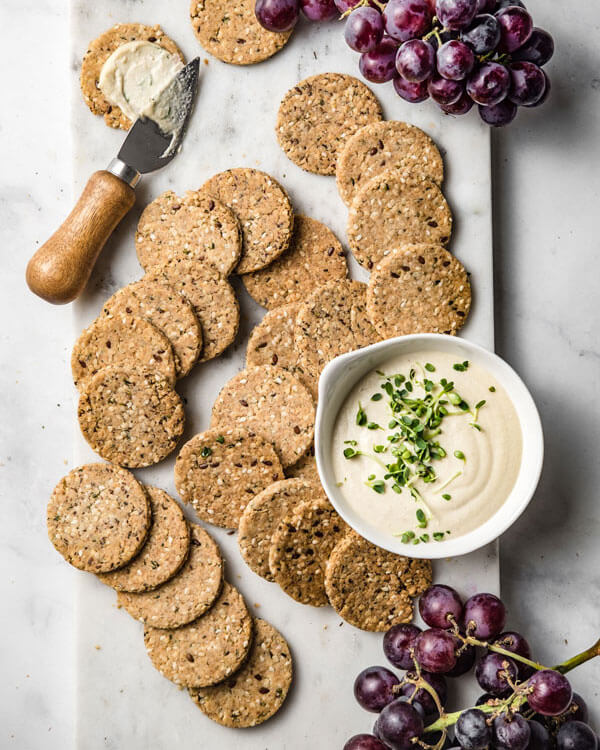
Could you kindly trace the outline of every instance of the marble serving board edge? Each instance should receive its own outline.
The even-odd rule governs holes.
[[[284,708],[274,719],[253,730],[228,730],[207,720],[186,695],[158,674],[145,654],[141,625],[116,607],[114,592],[84,573],[78,578],[76,604],[76,749],[85,750],[128,748],[143,750],[176,746],[181,750],[218,747],[245,750],[299,750],[306,747],[341,748],[349,735],[371,729],[373,718],[353,703],[352,682],[363,667],[382,662],[381,635],[364,633],[342,622],[331,608],[315,609],[297,604],[276,587],[251,574],[240,559],[235,536],[210,528],[225,554],[227,578],[241,590],[254,613],[271,621],[288,639],[295,661],[295,683]],[[326,222],[345,243],[346,210],[336,193],[334,179],[305,174],[287,160],[277,145],[273,130],[278,102],[289,87],[309,74],[334,71],[356,74],[356,57],[345,47],[338,23],[317,26],[301,25],[284,51],[265,64],[244,69],[225,66],[204,53],[194,38],[188,18],[187,0],[165,3],[160,0],[108,0],[94,5],[85,0],[71,0],[72,108],[75,189],[80,191],[91,172],[105,167],[118,150],[125,134],[110,130],[86,109],[78,88],[78,69],[88,41],[116,22],[160,23],[181,47],[188,59],[198,54],[204,60],[199,98],[183,150],[167,169],[142,181],[136,206],[114,235],[103,253],[84,296],[73,305],[74,337],[97,315],[104,300],[118,288],[142,275],[133,246],[133,231],[143,205],[167,188],[180,192],[196,187],[215,172],[233,166],[256,166],[274,175],[289,191],[296,210]],[[451,248],[472,272],[475,305],[463,335],[489,348],[494,348],[490,133],[474,116],[461,121],[439,115],[431,104],[411,106],[399,101],[389,85],[374,88],[382,103],[387,118],[409,120],[429,132],[446,154],[447,178],[444,188],[455,215],[455,230]],[[177,387],[187,401],[186,439],[207,426],[212,403],[221,386],[243,366],[246,337],[265,312],[250,300],[236,279],[242,310],[241,334],[222,358],[196,370]],[[472,555],[436,563],[436,578],[456,585],[465,595],[480,590],[499,591],[498,545],[494,543]],[[136,474],[143,482],[160,486],[174,494],[173,458]],[[76,430],[75,463],[98,460]],[[455,694],[456,701],[475,695],[475,686],[465,685]],[[352,262],[352,276],[364,279],[366,274]]]

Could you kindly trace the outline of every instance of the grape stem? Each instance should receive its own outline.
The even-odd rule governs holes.
[[[486,713],[499,715],[505,711],[515,712],[527,699],[527,682],[516,686],[515,692],[505,700],[498,700],[494,705],[486,704],[474,707]],[[594,645],[562,663],[551,668],[562,674],[565,674],[584,663],[600,655],[600,638]],[[447,714],[442,711],[439,719],[424,728],[424,733],[430,733],[439,731],[443,732],[449,727],[455,724],[460,716],[466,709]],[[501,648],[488,645],[470,636],[462,637],[464,642],[474,645],[481,645],[513,658],[519,656]],[[519,660],[532,666],[539,670],[546,668],[522,657]],[[432,686],[428,686],[430,692]]]

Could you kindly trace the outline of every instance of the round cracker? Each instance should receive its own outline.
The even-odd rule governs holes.
[[[291,478],[302,479],[320,484],[320,478],[317,467],[316,460],[314,453],[314,446],[312,446],[308,453],[294,465],[286,469],[286,477]]]
[[[219,201],[195,191],[187,191],[184,197],[179,197],[172,191],[167,191],[158,197],[145,208],[140,218],[135,238],[137,255],[140,263],[145,270],[164,263],[174,257],[188,258],[212,267],[223,276],[229,275],[238,263],[241,253],[241,232],[238,221],[233,211]]]
[[[136,370],[130,371],[109,367],[97,373],[80,396],[78,408],[78,419],[82,434],[94,451],[107,460],[128,468],[142,468],[158,463],[173,451],[184,430],[185,416],[181,399],[168,382],[157,372],[150,370]]]
[[[280,105],[276,127],[277,138],[281,147],[291,161],[306,171],[324,175],[334,175],[339,154],[349,138],[367,124],[382,120],[382,110],[377,98],[365,84],[352,76],[336,73],[325,73],[312,76],[301,81],[286,94]]]
[[[210,427],[235,426],[253,431],[273,444],[284,468],[295,463],[308,449],[312,443],[314,435],[315,408],[311,394],[297,377],[280,367],[265,365],[248,368],[240,372],[223,387],[213,407]]]
[[[325,498],[300,504],[292,513],[282,520],[272,537],[269,555],[269,566],[273,578],[288,595],[297,601],[314,606],[326,606],[328,602],[324,584],[325,570],[328,558],[336,544],[348,532],[348,527]]]
[[[189,624],[174,630],[167,630],[145,626],[144,639],[147,652],[153,664],[166,678],[183,687],[204,687],[217,684],[239,669],[247,657],[252,643],[253,629],[252,618],[240,592],[224,581],[221,593],[209,611]]]
[[[366,283],[350,280],[340,280],[326,285],[315,290],[301,307],[296,320],[295,341],[298,351],[298,365],[303,373],[305,382],[310,383],[312,393],[316,397],[318,393],[318,381],[321,373],[326,364],[337,356],[360,348],[365,342],[365,325],[361,318],[366,302]],[[357,308],[355,320],[361,323],[361,328],[353,328],[352,311]]]
[[[145,490],[130,472],[110,464],[87,464],[74,469],[57,484],[47,507],[47,523],[49,539],[60,554],[72,565],[81,570],[97,573],[112,571],[125,565],[134,558],[145,544],[151,521],[150,504]]]
[[[256,726],[265,722],[279,710],[286,699],[293,676],[293,664],[289,646],[281,634],[271,625],[258,617],[254,622],[254,636],[248,659],[241,669],[221,684],[206,688],[190,690],[190,695],[202,712],[212,720],[224,726],[232,728],[243,728]]]
[[[81,89],[86,103],[93,114],[103,115],[106,123],[110,127],[128,130],[132,124],[119,107],[111,104],[105,97],[99,87],[100,74],[105,62],[116,49],[126,43],[134,41],[146,41],[155,43],[170,53],[179,56],[184,63],[184,57],[175,42],[166,35],[159,25],[153,26],[132,23],[130,24],[118,24],[109,29],[91,42],[83,58],[80,77]]]
[[[357,194],[349,211],[347,231],[349,245],[357,261],[369,270],[376,266],[382,258],[394,248],[409,243],[428,243],[445,245],[449,242],[452,230],[452,215],[447,202],[439,187],[433,182],[425,180],[416,183],[406,179],[402,172],[388,171],[377,175],[365,184]]]
[[[197,38],[205,50],[224,62],[237,65],[251,65],[268,59],[281,49],[287,42],[292,32],[277,33],[266,30],[259,23],[254,12],[255,0],[235,0],[235,2],[223,2],[223,0],[192,0],[190,14],[193,28]]]
[[[197,435],[183,446],[175,462],[175,486],[183,501],[192,505],[199,518],[212,524],[231,529],[237,528],[244,508],[252,498],[273,482],[283,478],[283,471],[278,457],[272,445],[263,438],[242,429],[213,429]]]
[[[71,358],[71,366],[74,382],[79,391],[83,392],[96,374],[106,367],[115,367],[130,371],[137,369],[146,370],[154,370],[165,378],[173,386],[175,382],[175,361],[172,347],[167,337],[154,325],[145,319],[132,317],[128,319],[100,317],[84,330],[74,345]]]
[[[245,509],[240,520],[238,541],[241,555],[249,567],[258,575],[270,581],[274,580],[269,567],[269,554],[272,538],[282,520],[293,513],[300,504],[315,501],[326,497],[320,484],[297,479],[286,479],[272,484],[251,500]]]
[[[466,321],[471,305],[471,291],[469,279],[466,271],[458,259],[441,246],[421,244],[405,246],[386,257],[373,272],[369,282],[367,296],[367,309],[369,317],[381,335],[385,338],[415,333],[435,333],[456,334]]]
[[[431,138],[422,130],[414,125],[397,121],[382,121],[367,125],[348,139],[337,162],[336,175],[337,186],[340,196],[346,205],[350,205],[362,186],[376,175],[388,170],[398,170],[404,173],[411,181],[430,180],[441,186],[444,176],[444,168],[442,158],[439,150]]]
[[[286,191],[274,178],[264,172],[250,168],[236,168],[219,173],[208,180],[201,188],[202,193],[220,201],[232,209],[239,221],[242,234],[242,257],[235,270],[239,275],[261,269],[275,260],[288,248],[292,235],[294,220],[292,205]]]
[[[296,317],[300,307],[299,303],[291,303],[277,308],[266,313],[261,322],[253,330],[249,338],[246,355],[246,363],[247,367],[262,365],[277,365],[296,374],[298,359],[298,355],[294,339]]]
[[[97,574],[101,581],[118,591],[139,592],[152,590],[174,577],[184,564],[188,554],[190,545],[190,535],[189,526],[178,503],[163,490],[155,487],[146,487],[152,511],[152,524],[145,544],[141,551],[130,563],[114,572]]]
[[[117,603],[121,606],[134,618],[139,620],[149,627],[164,629],[180,628],[201,616],[211,608],[219,596],[223,585],[223,562],[218,546],[206,531],[200,525],[190,524],[191,536],[189,554],[185,563],[176,576],[152,591],[141,593],[118,592]]]
[[[119,319],[125,323],[130,322],[132,318],[142,318],[148,320],[166,336],[171,344],[175,360],[176,376],[180,378],[189,373],[199,356],[202,346],[202,331],[191,303],[180,294],[169,284],[147,278],[143,278],[126,286],[118,291],[104,303],[102,312],[105,317]]]
[[[239,326],[239,304],[234,290],[230,283],[213,269],[203,266],[193,259],[173,258],[147,272],[146,278],[166,281],[190,301],[201,326],[203,338],[203,348],[198,362],[204,362],[219,356],[235,339]]]
[[[329,228],[317,220],[303,216],[296,216],[293,235],[289,248],[279,258],[264,269],[243,276],[242,280],[249,294],[257,303],[270,310],[287,303],[303,301],[315,288],[333,280],[346,278],[348,269],[344,250],[339,240]]]
[[[421,594],[430,586],[432,579],[431,563],[426,560],[414,560],[383,550],[352,532],[339,542],[331,554],[326,570],[325,587],[330,603],[342,618],[354,626],[368,631],[383,632],[395,624],[411,622],[413,614],[412,598]]]

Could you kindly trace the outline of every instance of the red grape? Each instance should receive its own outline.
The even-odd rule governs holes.
[[[446,629],[452,628],[452,619],[458,623],[462,622],[463,610],[463,603],[458,593],[452,588],[446,585],[436,584],[423,593],[419,600],[419,612],[425,623],[431,627]]]
[[[432,12],[427,0],[389,0],[383,12],[384,21],[386,33],[394,39],[401,42],[422,36],[430,29],[432,20]]]
[[[256,0],[255,9],[255,14],[257,19],[261,25],[268,30],[275,32],[283,32],[291,30],[297,22],[299,14],[299,0]]]
[[[477,9],[477,14],[483,14],[492,13],[496,10],[497,6],[497,0],[478,0]]]
[[[415,83],[419,83],[428,79],[433,73],[435,66],[435,53],[431,44],[422,40],[414,39],[403,43],[398,50],[396,58],[396,68],[402,77],[406,80]]]
[[[411,83],[400,77],[398,77],[393,80],[394,89],[399,96],[410,103],[419,103],[424,101],[429,98],[427,82],[415,83]]]
[[[493,51],[499,43],[501,34],[500,27],[496,18],[490,14],[477,15],[469,29],[461,33],[460,38],[462,41],[470,45],[476,54],[481,55]]]
[[[466,646],[457,657],[457,661],[455,667],[445,674],[451,677],[460,677],[472,669],[476,656],[476,652],[474,646]],[[470,103],[470,105],[467,111],[473,106],[472,100],[471,100],[466,97]],[[456,114],[462,114],[460,111]],[[457,105],[449,105],[451,107]]]
[[[509,53],[513,52],[526,43],[532,34],[533,28],[533,22],[531,17],[525,9],[517,6],[511,5],[499,11],[496,15],[501,31],[501,35],[500,48],[504,51]]]
[[[562,726],[557,735],[557,750],[597,750],[598,746],[598,741],[596,736],[592,729],[587,725],[580,721],[567,722]]]
[[[384,30],[382,16],[378,11],[370,7],[360,7],[352,12],[348,17],[345,26],[345,40],[349,47],[358,52],[363,53],[371,51],[382,41]]]
[[[443,26],[452,30],[462,30],[470,25],[478,10],[478,0],[436,0],[436,14]]]
[[[554,42],[552,36],[546,31],[540,28],[534,27],[532,33],[527,42],[513,53],[512,58],[515,61],[526,61],[531,62],[541,67],[547,63],[552,57],[554,53]]]
[[[457,721],[455,727],[455,737],[463,750],[482,750],[490,746],[491,736],[491,729],[487,723],[487,715],[482,711],[476,708],[467,710],[462,712]]]
[[[328,21],[338,17],[338,10],[333,0],[300,0],[300,6],[302,11],[307,18],[312,21]]]
[[[396,42],[388,37],[384,37],[382,41],[372,50],[361,55],[359,62],[359,68],[362,75],[368,80],[373,83],[383,83],[397,77],[398,73],[395,66],[395,60],[398,46]]]
[[[424,727],[422,718],[416,710],[407,702],[400,700],[396,700],[384,708],[377,722],[378,737],[392,750],[407,750],[413,747],[413,741],[422,736]]]
[[[361,2],[361,0],[334,0],[336,7],[340,14],[342,14],[353,8]]]
[[[414,663],[412,655],[410,651],[414,646],[415,641],[422,629],[412,624],[399,624],[393,626],[385,633],[383,641],[383,650],[386,657],[395,667],[406,670],[414,668]]]
[[[471,48],[464,43],[458,40],[452,40],[443,44],[437,51],[437,69],[440,75],[448,79],[457,81],[464,80],[473,69],[475,62],[475,57]]]
[[[531,735],[529,724],[520,714],[511,715],[503,714],[495,719],[493,723],[493,733],[494,747],[498,750],[524,750],[527,748]]]
[[[527,686],[531,691],[528,695],[527,699],[530,706],[537,713],[547,716],[555,716],[563,713],[570,704],[573,696],[571,685],[565,676],[554,670],[546,669],[535,673],[527,682]]]
[[[543,96],[546,85],[546,80],[543,71],[536,65],[530,62],[524,61],[510,64],[509,69],[511,80],[511,87],[508,98],[517,105],[528,106],[535,104]]]
[[[503,629],[506,618],[506,610],[500,599],[491,593],[477,593],[466,601],[464,612],[464,623],[468,633],[484,640],[498,635]],[[508,89],[509,76],[505,67],[495,63],[485,63],[471,77],[467,85],[467,90],[475,102],[484,105],[492,105],[504,98]]]
[[[449,80],[435,74],[428,82],[428,92],[434,101],[443,107],[448,107],[457,103],[465,93],[464,83]]]
[[[531,719],[529,720],[530,736],[530,740],[526,750],[552,750],[553,746],[552,740],[546,727],[544,726],[538,721]]]
[[[500,634],[494,641],[494,644],[499,646],[513,653],[531,660],[531,650],[528,642],[523,636],[515,632],[508,631]],[[521,662],[515,660],[518,670],[520,679],[525,679],[531,675],[533,668]]]
[[[487,692],[497,696],[501,696],[510,690],[510,685],[507,679],[507,674],[513,683],[517,680],[518,674],[517,668],[515,662],[510,658],[500,654],[490,652],[482,657],[476,668],[476,678],[479,685]]]
[[[542,70],[545,80],[545,87],[544,92],[542,96],[538,101],[531,105],[524,105],[528,108],[538,107],[544,104],[548,99],[551,92],[551,83],[550,79],[544,71]]]
[[[457,658],[455,653],[456,643],[456,638],[445,630],[438,628],[434,628],[422,632],[417,638],[415,644],[415,657],[422,669],[435,673],[444,673],[450,671],[456,664]]]
[[[565,712],[557,717],[555,718],[562,722],[578,720],[587,723],[588,719],[588,710],[586,702],[579,694],[574,692],[572,700],[569,706]]]
[[[349,739],[345,744],[343,750],[386,750],[386,746],[378,739],[374,735],[364,734],[356,735]]]
[[[357,701],[365,710],[378,713],[396,697],[392,689],[400,683],[396,675],[384,667],[375,666],[363,670],[356,678],[354,684],[354,695]]]
[[[399,689],[402,695],[419,703],[423,708],[426,715],[430,715],[437,714],[437,707],[430,693],[425,688],[418,688],[409,682],[404,682]],[[447,702],[447,686],[446,681],[442,675],[425,672],[421,672],[422,677],[435,691],[442,706]],[[413,672],[408,672],[406,676],[414,680],[417,674]]]

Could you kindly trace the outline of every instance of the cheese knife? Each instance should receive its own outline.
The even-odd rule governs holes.
[[[173,133],[165,133],[150,117],[140,117],[131,128],[116,158],[112,160],[106,170],[97,171],[91,176],[74,208],[62,225],[43,246],[39,248],[29,262],[26,271],[26,281],[32,292],[51,303],[64,304],[76,299],[84,289],[99,255],[114,230],[135,203],[135,188],[143,175],[153,172],[169,164],[178,152],[189,120],[197,92],[200,60],[196,58],[179,72],[168,88],[174,87],[171,93],[176,104],[171,118],[176,126]]]

